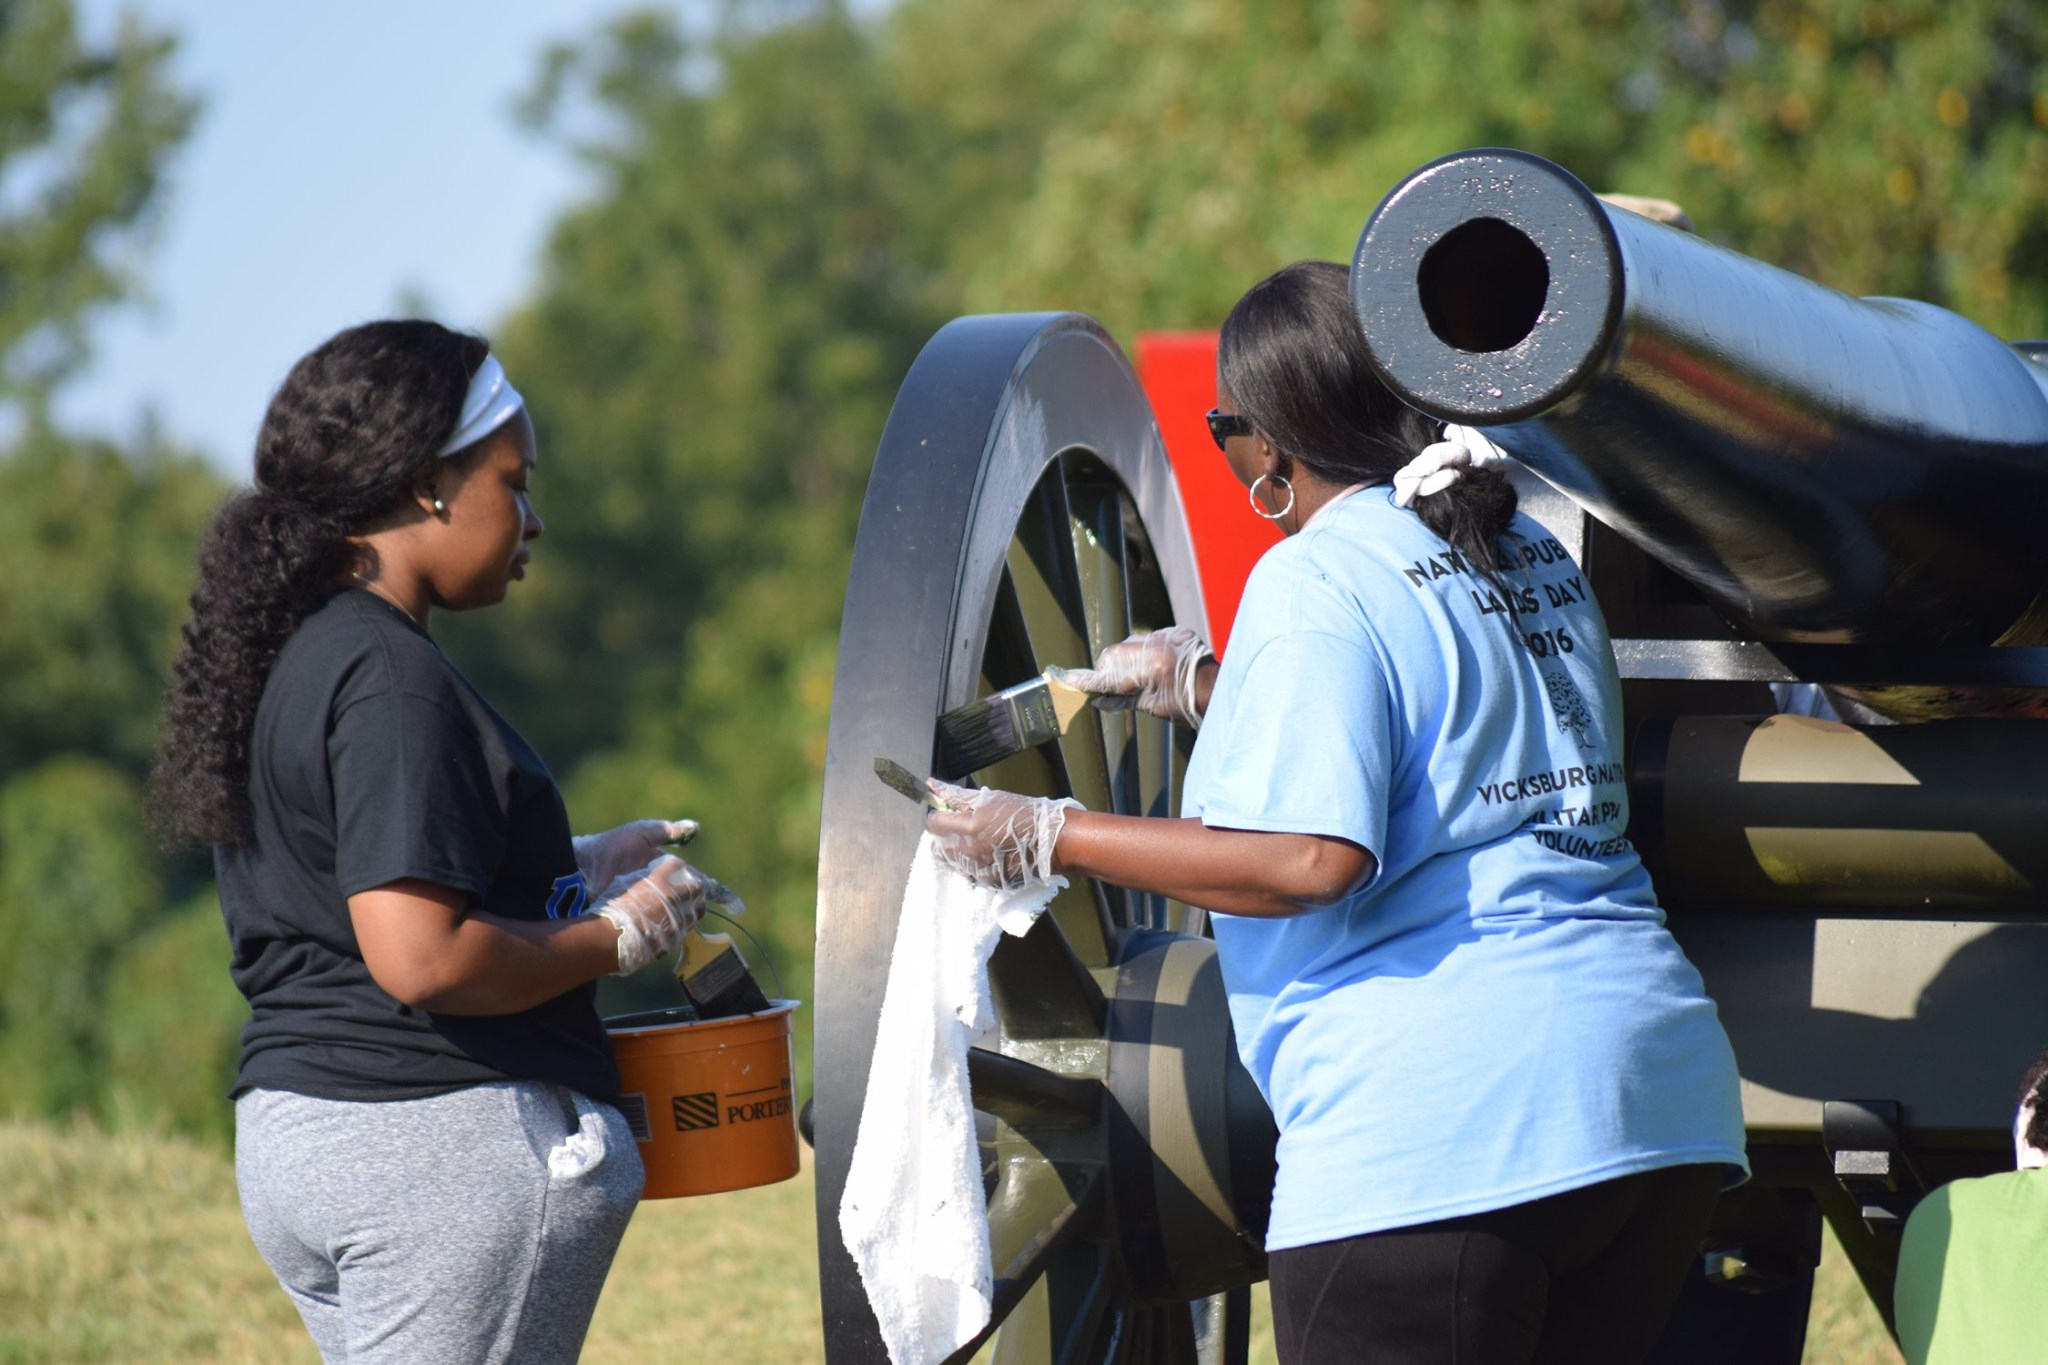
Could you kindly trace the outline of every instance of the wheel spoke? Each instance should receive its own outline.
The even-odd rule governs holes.
[[[1043,915],[1023,937],[1001,939],[989,962],[989,976],[996,1012],[1006,1040],[1102,1039],[1107,1014],[1100,987],[1054,919]]]
[[[1111,1353],[1106,1357],[1105,1365],[1153,1365],[1154,1309],[1133,1307],[1124,1309]]]
[[[1165,719],[1134,711],[1133,737],[1130,749],[1130,768],[1136,792],[1136,813],[1156,817],[1173,815],[1176,795],[1173,779],[1171,725]],[[1169,927],[1169,901],[1162,896],[1146,895],[1147,924],[1160,928]]]
[[[983,695],[1018,683],[1042,671],[1014,578],[1007,566],[1000,576],[983,659]],[[1045,918],[1052,920],[1080,960],[1089,967],[1107,966],[1116,922],[1107,896],[1092,882],[1072,883],[1056,895]],[[1072,789],[1058,747],[1045,744],[1013,754],[971,776],[990,788],[1039,795],[1065,795]]]
[[[1133,629],[1154,630],[1177,624],[1189,625],[1207,634],[1207,622],[1199,620],[1177,622],[1159,572],[1157,555],[1134,506],[1127,503],[1125,527],[1126,572],[1131,591]],[[1166,809],[1161,813],[1177,819],[1181,814],[1182,780],[1196,735],[1188,727],[1167,725],[1161,733],[1164,739],[1157,761],[1162,774]],[[1209,640],[1210,649],[1221,651],[1222,641]]]
[[[1093,1231],[1104,1202],[1105,1186],[1099,1166],[1061,1166],[1021,1141],[1006,1144],[1003,1172],[988,1207],[996,1303],[1014,1302],[1044,1268],[1052,1254],[1069,1239]]]
[[[1086,597],[1077,567],[1073,523],[1059,464],[1049,467],[1019,521],[1007,564],[1039,667],[1055,664],[1086,668],[1094,659],[1088,636]],[[1080,713],[1058,745],[1065,760],[1071,795],[1093,810],[1114,810],[1101,730],[1101,713],[1091,706]]]
[[[995,601],[992,606],[989,633],[983,656],[982,679],[984,689],[990,692],[1006,688],[1038,674],[1044,667],[1034,653],[1030,627],[1024,615],[1016,585],[1006,564],[999,578]]]
[[[1076,1274],[1060,1274],[1060,1267],[1046,1277],[1056,1323],[1063,1316],[1069,1327],[1052,1358],[1054,1365],[1090,1365],[1105,1355],[1102,1339],[1112,1313],[1113,1254],[1108,1243],[1093,1248],[1094,1255],[1085,1261],[1079,1256],[1073,1257]]]
[[[1057,464],[1047,470],[1021,511],[1006,564],[1032,652],[1040,668],[1055,664],[1079,668],[1091,661],[1088,653],[1083,602],[1071,546],[1070,515]]]
[[[1091,652],[1096,654],[1133,633],[1127,522],[1136,520],[1121,486],[1095,459],[1070,451],[1063,458],[1077,571],[1083,593]],[[1132,710],[1098,712],[1113,805],[1117,813],[1163,815],[1171,798],[1164,734],[1165,722],[1142,712]],[[1126,889],[1122,892],[1132,924],[1164,928],[1169,910],[1165,898]]]
[[[1244,1365],[1248,1354],[1250,1333],[1251,1293],[1249,1286],[1240,1286],[1190,1303],[1195,1343],[1194,1365]]]
[[[1027,1297],[1066,1260],[1077,1258],[1096,1263],[1109,1244],[1095,1241],[1106,1200],[1106,1182],[1099,1166],[1057,1164],[1014,1133],[1005,1133],[999,1143],[1002,1153],[999,1181],[987,1204],[994,1283],[989,1327],[948,1358],[948,1365],[969,1361],[1000,1326],[1006,1330]],[[1024,1348],[1065,1335],[1042,1315],[1036,1315],[1047,1330],[1035,1333],[1031,1315],[1016,1321]],[[1044,1350],[1017,1360],[1044,1360]],[[1054,1286],[1047,1285],[1048,1307]]]
[[[1126,495],[1119,495],[1120,531],[1118,542],[1132,630],[1148,632],[1175,624],[1155,570],[1150,545]],[[1136,749],[1139,787],[1137,813],[1155,816],[1177,815],[1178,785],[1175,781],[1173,727],[1166,720],[1143,713],[1134,713],[1137,722],[1134,743]]]
[[[1092,662],[1081,586],[1074,553],[1071,515],[1059,464],[1049,467],[1021,513],[1008,557],[1008,571],[1033,656],[1041,669],[1054,664],[1082,668]],[[1085,706],[1053,749],[1058,750],[1066,793],[1093,811],[1114,811],[1099,710]],[[1132,923],[1130,904],[1121,889],[1091,883],[1112,928]]]
[[[1104,1334],[1112,1328],[1114,1288],[1114,1256],[1108,1244],[1065,1245],[1049,1262],[1044,1272],[1002,1324],[990,1356],[991,1365],[1094,1365],[1105,1358]]]
[[[1086,641],[1092,658],[1132,633],[1124,550],[1124,502],[1121,489],[1094,458],[1070,451],[1061,460],[1068,500],[1071,538],[1086,624]],[[1133,740],[1133,711],[1100,712],[1099,721],[1114,810],[1125,815],[1143,812]]]
[[[1072,1077],[982,1048],[970,1048],[967,1055],[968,1073],[974,1107],[1028,1134],[1047,1129],[1090,1128],[1102,1119],[1103,1089],[1097,1080]]]
[[[1108,898],[1097,883],[1085,879],[1073,882],[1055,894],[1043,919],[1052,919],[1074,954],[1089,968],[1109,965],[1116,924]],[[1013,754],[976,774],[982,784],[1000,790],[1042,795],[1062,794],[1068,789],[1057,750],[1048,744]]]
[[[1155,1308],[1156,1328],[1153,1357],[1161,1365],[1179,1365],[1183,1362],[1196,1362],[1196,1342],[1192,1314],[1187,1304],[1173,1304]]]
[[[1192,738],[1185,730],[1159,718],[1135,712],[1132,744],[1135,812],[1157,817],[1179,817],[1180,779]],[[1127,606],[1129,631],[1148,632],[1176,625],[1173,608],[1158,570],[1158,560],[1131,498],[1119,485],[1117,509],[1120,522],[1117,540]],[[1155,927],[1179,930],[1188,910],[1182,903],[1161,897],[1146,897],[1146,922]]]

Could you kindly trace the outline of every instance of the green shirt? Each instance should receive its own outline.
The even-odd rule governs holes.
[[[1909,1365],[2023,1365],[2048,1359],[2048,1168],[1953,1181],[1932,1192],[1912,1213],[1903,1236],[1894,1304],[1900,1342]]]

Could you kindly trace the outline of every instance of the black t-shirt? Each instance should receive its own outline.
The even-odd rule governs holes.
[[[523,1012],[494,1016],[450,1016],[404,1006],[377,985],[360,956],[346,897],[405,877],[422,879],[469,893],[472,907],[504,918],[534,920],[582,914],[589,899],[575,864],[567,815],[557,787],[540,758],[467,682],[423,631],[379,596],[348,589],[309,616],[281,649],[256,713],[249,758],[253,837],[245,847],[216,849],[219,894],[233,947],[233,979],[251,1004],[234,1095],[258,1086],[351,1101],[414,1098],[510,1077],[554,1081],[609,1104],[618,1100],[618,1077],[589,983]]]

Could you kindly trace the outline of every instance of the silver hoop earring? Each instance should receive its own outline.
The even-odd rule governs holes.
[[[1248,494],[1252,508],[1257,515],[1270,521],[1278,521],[1294,508],[1295,494],[1290,481],[1283,476],[1268,474],[1261,474],[1250,487]],[[1287,498],[1286,504],[1277,511],[1269,512],[1261,505],[1258,496],[1258,488],[1269,479],[1286,488]]]

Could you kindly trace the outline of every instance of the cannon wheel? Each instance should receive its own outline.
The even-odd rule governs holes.
[[[1123,355],[1097,322],[1075,314],[963,317],[936,333],[905,379],[879,448],[859,526],[841,634],[825,777],[820,858],[813,1117],[825,1354],[832,1365],[880,1365],[886,1358],[864,1291],[838,1233],[838,1210],[860,1118],[898,909],[923,813],[874,779],[877,756],[930,771],[937,715],[1056,664],[1076,666],[1129,632],[1204,619],[1191,542],[1151,412]],[[1272,1120],[1237,1061],[1214,954],[1197,910],[1085,880],[1063,891],[1028,935],[1003,941],[989,964],[998,1028],[969,1055],[997,1284],[991,1331],[960,1352],[1014,1365],[1068,1362],[1240,1365],[1245,1356],[1250,1284],[1265,1273],[1259,1242],[1271,1182]],[[1007,759],[974,776],[1002,789],[1073,796],[1093,810],[1174,815],[1190,736],[1155,718],[1087,709],[1061,741]]]

